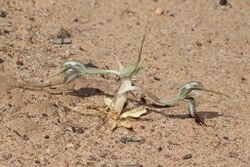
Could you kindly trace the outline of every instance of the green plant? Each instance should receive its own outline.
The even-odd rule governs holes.
[[[120,85],[115,96],[115,98],[114,103],[112,100],[112,104],[108,102],[108,106],[110,107],[111,111],[110,117],[115,120],[120,117],[120,116],[124,118],[129,116],[133,117],[133,115],[138,116],[134,113],[142,113],[146,111],[144,109],[138,110],[139,111],[135,110],[128,111],[127,115],[123,116],[121,115],[128,98],[127,93],[134,90],[137,90],[137,87],[133,86],[132,77],[137,74],[143,68],[139,66],[141,59],[142,52],[145,39],[145,34],[142,39],[138,55],[138,58],[135,64],[124,66],[122,64],[116,56],[115,55],[115,59],[118,65],[118,70],[111,70],[96,68],[90,67],[81,63],[78,61],[73,60],[67,61],[62,65],[61,70],[59,74],[63,73],[64,75],[64,83],[68,83],[72,81],[76,78],[81,75],[86,75],[107,74],[113,74],[119,78]]]
[[[61,70],[58,74],[64,73],[65,75],[64,79],[64,83],[68,83],[72,81],[76,78],[81,75],[89,75],[106,74],[110,73],[118,75],[120,74],[115,70],[100,69],[100,68],[89,67],[88,65],[85,65],[78,61],[74,60],[70,60],[65,62],[64,62],[62,66],[61,65]]]
[[[67,83],[71,82],[72,81],[77,77],[80,75],[86,75],[107,74],[109,73],[114,74],[119,77],[119,79],[123,80],[124,79],[130,78],[138,73],[142,67],[139,67],[139,63],[140,63],[143,46],[145,39],[145,34],[141,43],[137,62],[135,64],[124,67],[116,56],[115,55],[115,59],[119,67],[119,69],[117,70],[112,70],[89,67],[88,65],[85,65],[80,62],[75,60],[71,60],[64,62],[62,66],[61,67],[61,71],[58,73],[65,73],[65,77],[64,82]]]
[[[160,106],[172,106],[181,101],[187,102],[188,104],[188,111],[190,116],[194,118],[201,123],[205,124],[203,123],[205,122],[201,122],[201,120],[198,116],[196,112],[196,104],[195,99],[189,94],[193,91],[202,91],[209,92],[229,97],[229,96],[222,93],[211,90],[205,88],[201,82],[197,81],[191,81],[182,85],[178,88],[176,96],[173,97],[168,99],[160,98],[156,96],[144,89],[137,87],[136,90],[140,90],[151,98],[154,102],[156,104]]]
[[[158,97],[154,95],[145,89],[133,85],[133,77],[143,68],[139,66],[141,59],[142,52],[145,39],[145,34],[141,42],[141,43],[136,63],[127,66],[123,66],[119,60],[115,55],[115,59],[117,63],[119,68],[115,70],[104,69],[92,67],[87,64],[82,64],[81,62],[74,60],[65,61],[61,67],[61,71],[56,75],[63,74],[64,76],[63,82],[59,82],[51,83],[46,85],[38,84],[25,84],[14,86],[21,88],[39,88],[48,87],[61,84],[65,84],[69,83],[79,76],[82,75],[112,74],[119,78],[119,87],[116,93],[114,101],[112,99],[104,98],[105,103],[108,107],[110,111],[109,113],[109,117],[111,121],[111,129],[113,129],[117,126],[116,120],[120,119],[124,119],[130,117],[137,118],[146,113],[147,111],[145,107],[139,107],[125,112],[123,111],[126,103],[128,99],[127,93],[133,91],[139,91],[144,94],[151,98],[155,104],[161,106],[165,107],[169,107],[174,105],[179,102],[183,101],[188,104],[188,109],[189,115],[204,124],[198,116],[196,112],[196,103],[194,98],[189,94],[193,91],[203,91],[224,95],[224,94],[210,90],[206,89],[201,82],[197,81],[191,81],[184,84],[179,87],[175,96],[171,98],[167,99]],[[127,128],[132,127],[127,123],[122,122],[122,126]]]

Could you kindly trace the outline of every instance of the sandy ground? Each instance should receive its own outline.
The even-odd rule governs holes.
[[[188,0],[83,0],[62,0],[58,1],[46,0],[0,0],[1,15],[0,20],[0,160],[0,166],[45,166],[76,167],[80,166],[123,167],[209,166],[224,166],[229,167],[249,166],[250,162],[250,51],[250,0],[229,0],[230,5],[223,8],[214,0],[207,1],[203,0],[196,1]],[[45,83],[55,74],[59,71],[61,64],[66,60],[75,59],[85,63],[91,63],[99,67],[112,69],[117,67],[113,57],[115,54],[124,64],[135,62],[139,46],[146,27],[148,31],[141,63],[144,68],[136,77],[136,84],[141,85],[160,97],[170,97],[175,94],[177,86],[187,81],[196,80],[202,81],[207,88],[229,94],[231,99],[209,93],[201,93],[195,94],[199,101],[198,112],[204,118],[209,127],[202,127],[196,124],[194,120],[188,117],[186,107],[183,103],[165,110],[165,115],[152,112],[136,120],[130,120],[134,130],[119,128],[112,133],[106,124],[100,126],[101,119],[99,113],[88,106],[103,105],[103,97],[115,94],[118,86],[113,76],[98,77],[88,77],[76,80],[70,84],[52,89],[47,88],[42,91],[35,91],[19,89],[13,89],[10,85],[22,79],[34,83]],[[53,44],[52,40],[61,28],[66,29],[71,35],[72,44],[63,45]],[[139,142],[124,142],[124,138],[130,136],[145,139]]]

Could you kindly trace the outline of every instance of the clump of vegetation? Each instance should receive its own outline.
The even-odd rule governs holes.
[[[115,59],[117,63],[119,68],[115,70],[103,69],[95,67],[90,66],[87,64],[83,64],[78,61],[72,60],[64,62],[61,68],[61,71],[57,74],[63,74],[64,78],[63,83],[58,84],[65,84],[69,83],[79,76],[84,75],[110,74],[116,75],[119,79],[118,81],[119,87],[115,95],[114,100],[106,97],[105,96],[104,101],[106,106],[101,109],[102,110],[108,111],[110,129],[115,129],[118,124],[126,128],[131,128],[131,125],[125,119],[130,117],[137,118],[148,112],[146,106],[141,106],[128,111],[124,111],[125,105],[128,100],[128,92],[134,91],[138,91],[146,95],[154,101],[152,102],[156,105],[166,107],[170,107],[182,101],[186,102],[188,107],[188,111],[190,116],[196,119],[200,124],[205,125],[205,123],[198,116],[196,112],[196,103],[194,98],[189,94],[193,91],[202,91],[215,93],[221,95],[225,94],[206,89],[201,82],[197,81],[191,81],[184,84],[179,87],[175,96],[168,99],[160,98],[154,95],[145,89],[134,85],[133,80],[133,76],[139,73],[142,68],[139,64],[140,64],[143,47],[145,39],[145,34],[141,42],[141,43],[136,63],[127,66],[123,66],[119,60],[115,55]],[[33,85],[33,87],[44,87],[53,86],[53,84],[46,85]]]
[[[112,74],[116,75],[119,79],[120,84],[119,88],[116,93],[114,102],[110,99],[105,98],[105,103],[110,109],[110,118],[114,120],[116,120],[119,118],[135,117],[139,117],[142,114],[146,112],[146,109],[142,108],[135,110],[131,110],[123,114],[122,115],[123,110],[128,98],[127,93],[134,90],[135,90],[139,89],[133,85],[132,77],[137,74],[142,69],[139,65],[141,58],[144,43],[145,39],[145,35],[144,34],[141,44],[138,55],[138,58],[135,64],[124,66],[122,64],[116,56],[115,55],[115,59],[120,69],[116,70],[111,70],[89,67],[83,64],[78,61],[67,61],[62,65],[62,69],[60,73],[64,73],[65,75],[64,79],[64,83],[68,83],[72,81],[76,78],[81,75],[106,74]],[[114,122],[114,121],[110,124],[113,130],[116,126]],[[131,127],[128,125],[126,125],[126,127]],[[124,122],[123,125],[125,124]]]

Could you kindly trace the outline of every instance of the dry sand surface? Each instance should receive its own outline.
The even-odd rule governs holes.
[[[143,167],[192,166],[217,166],[232,167],[249,166],[250,162],[250,21],[250,0],[230,0],[226,6],[220,6],[217,0],[82,0],[0,0],[0,135],[0,166],[17,167],[21,166],[88,167]],[[199,92],[194,94],[199,103],[197,110],[204,119],[208,127],[203,127],[196,124],[194,120],[187,115],[186,105],[181,103],[173,107],[164,108],[165,115],[152,112],[138,119],[130,120],[134,130],[119,128],[111,132],[106,123],[102,124],[102,115],[90,106],[103,105],[103,97],[114,95],[118,87],[114,76],[88,76],[78,79],[67,85],[54,88],[46,88],[41,91],[27,90],[12,87],[11,85],[24,80],[33,83],[45,83],[60,70],[60,65],[67,60],[74,59],[86,63],[91,63],[99,67],[113,69],[118,67],[114,59],[114,54],[125,64],[135,62],[140,42],[145,31],[147,31],[141,64],[145,68],[135,77],[137,85],[141,85],[160,97],[170,97],[175,94],[177,86],[187,81],[199,79],[207,88],[228,94],[231,98],[209,93]],[[53,44],[53,38],[62,27],[69,32],[71,43],[67,44]],[[126,137],[140,139],[134,142],[126,141]],[[142,96],[136,92],[137,97]]]

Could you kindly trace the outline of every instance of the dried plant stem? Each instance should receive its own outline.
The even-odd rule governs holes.
[[[115,99],[114,108],[115,112],[117,112],[118,116],[120,116],[124,107],[125,104],[127,100],[127,97],[126,92],[127,88],[132,86],[132,82],[130,78],[126,78],[124,79],[123,79],[119,88],[116,95]]]

